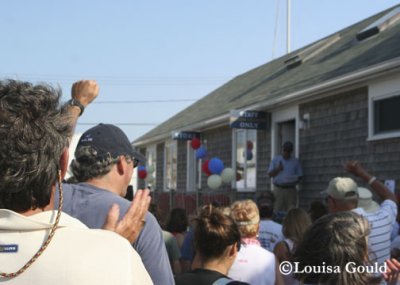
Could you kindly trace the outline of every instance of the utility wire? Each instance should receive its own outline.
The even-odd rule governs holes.
[[[128,77],[106,76],[78,76],[66,75],[44,74],[33,74],[5,73],[1,76],[34,81],[40,81],[61,83],[68,84],[80,79],[81,78],[95,78],[101,85],[112,86],[184,86],[207,85],[221,84],[221,82],[231,79],[232,77],[223,76],[195,77],[149,77]]]
[[[94,104],[133,104],[152,103],[167,103],[186,102],[193,102],[199,99],[171,99],[169,100],[144,100],[126,101],[95,101],[91,103]]]
[[[154,123],[113,123],[114,125],[125,126],[155,126],[159,124]],[[77,125],[88,126],[96,125],[100,124],[98,122],[96,123],[83,122],[81,123],[78,122]]]

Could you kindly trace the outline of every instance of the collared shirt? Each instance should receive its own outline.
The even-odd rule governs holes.
[[[80,183],[78,184],[63,184],[64,192],[64,202],[63,211],[80,220],[90,228],[102,228],[110,208],[114,203],[119,205],[120,209],[120,219],[124,216],[131,204],[131,202],[107,190],[99,188],[87,183]],[[161,229],[157,221],[151,213],[146,213],[146,223],[133,246],[140,256],[155,285],[173,285],[174,281],[172,272]],[[57,190],[55,200],[57,205],[58,197]]]
[[[278,173],[273,179],[273,183],[278,186],[294,185],[297,184],[299,178],[303,176],[302,168],[299,160],[292,156],[288,159],[284,159],[282,155],[276,155],[273,159],[268,168],[268,172],[270,172],[278,167],[281,162],[284,169]]]
[[[127,240],[110,231],[98,230],[89,230],[83,223],[62,212],[58,227],[49,245],[33,264],[22,274],[4,283],[7,284],[49,284],[53,285],[76,284],[139,284],[153,284],[138,254],[132,248]],[[0,251],[0,272],[12,273],[18,270],[28,262],[41,247],[52,227],[57,213],[56,211],[46,211],[30,216],[24,216],[6,209],[0,209],[0,247],[9,249]]]

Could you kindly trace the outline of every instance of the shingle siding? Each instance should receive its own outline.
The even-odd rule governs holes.
[[[163,191],[164,185],[164,158],[165,144],[163,143],[159,143],[161,144],[157,144],[156,151],[156,162],[157,160],[156,167],[156,176],[157,174],[156,181],[156,189],[159,191]]]
[[[337,176],[350,176],[343,170],[343,164],[349,160],[358,160],[369,170],[381,179],[393,179],[400,176],[400,139],[373,141],[368,141],[368,88],[361,88],[307,103],[300,106],[300,117],[308,112],[310,116],[310,128],[300,131],[300,157],[305,175],[301,185],[300,200],[300,205],[308,205],[312,200],[320,197],[320,191],[324,190],[331,179]],[[358,181],[360,185],[364,185],[363,181]]]

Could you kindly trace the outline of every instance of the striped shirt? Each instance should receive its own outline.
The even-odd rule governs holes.
[[[380,206],[379,210],[373,213],[369,213],[365,212],[362,208],[357,208],[353,210],[355,212],[365,217],[369,221],[370,227],[369,243],[370,251],[370,257],[372,261],[376,261],[381,265],[386,259],[390,258],[391,240],[391,234],[393,226],[396,221],[397,211],[397,205],[391,200],[385,200]]]

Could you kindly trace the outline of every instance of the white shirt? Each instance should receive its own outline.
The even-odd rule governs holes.
[[[234,280],[246,282],[252,285],[271,285],[275,284],[276,274],[275,270],[276,266],[276,262],[275,255],[263,248],[259,245],[255,244],[242,244],[240,249],[234,262],[227,275]]]
[[[385,200],[380,206],[379,210],[373,213],[369,213],[365,212],[362,208],[357,208],[353,210],[355,212],[365,217],[369,221],[370,227],[369,243],[371,256],[372,261],[376,259],[379,264],[383,264],[386,259],[390,258],[391,238],[392,229],[397,215],[397,205],[391,200]]]
[[[139,284],[153,284],[139,256],[133,249],[129,242],[111,231],[99,230],[90,230],[82,223],[62,212],[58,228],[49,245],[33,264],[22,274],[5,282],[4,284],[42,284],[60,285],[85,284]],[[15,272],[25,265],[40,248],[48,235],[56,217],[56,211],[48,211],[30,216],[24,216],[6,209],[0,209],[0,246],[3,250],[0,254],[0,271],[7,273]],[[8,248],[8,252],[3,251]]]
[[[273,252],[275,246],[278,242],[283,240],[284,238],[282,231],[282,225],[271,220],[261,220],[259,226],[259,233],[258,240],[259,240],[262,247],[272,252]]]

